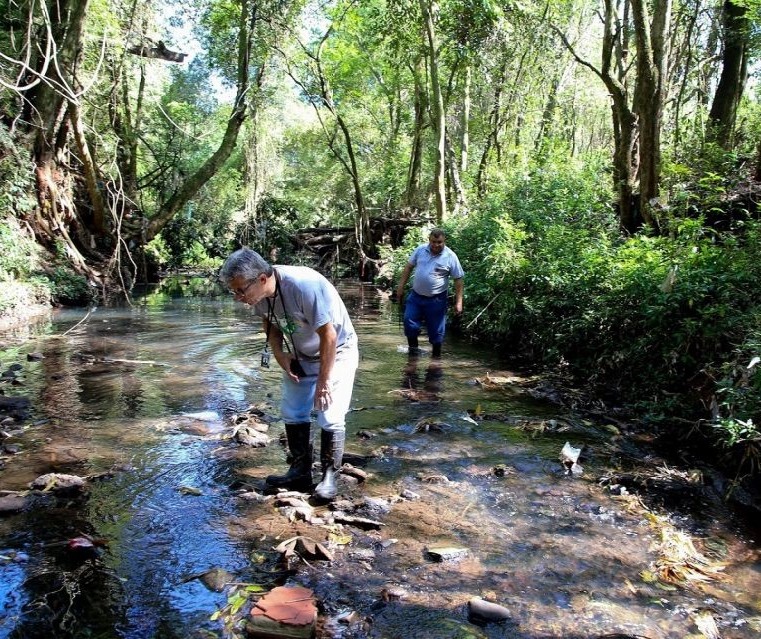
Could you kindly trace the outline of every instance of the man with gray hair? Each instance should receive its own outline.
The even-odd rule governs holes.
[[[345,439],[345,416],[349,409],[358,357],[357,337],[345,306],[334,286],[323,276],[309,267],[271,265],[252,249],[242,248],[229,256],[220,272],[220,278],[238,300],[253,307],[254,313],[262,318],[266,339],[261,361],[262,366],[269,367],[270,352],[283,371],[281,411],[292,461],[289,470],[283,475],[271,475],[265,479],[270,486],[303,489],[312,485],[311,471],[313,452],[311,429],[311,411],[316,409],[317,423],[320,428],[322,479],[315,489],[315,496],[325,500],[333,499],[337,493],[337,476],[341,469]]]

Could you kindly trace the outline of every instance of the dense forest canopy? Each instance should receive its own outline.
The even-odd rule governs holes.
[[[370,218],[429,216],[439,222],[475,209],[510,176],[545,162],[599,162],[622,230],[631,234],[645,226],[662,233],[670,194],[709,147],[751,156],[759,141],[755,72],[758,53],[758,1],[557,1],[522,3],[492,0],[323,2],[258,1],[126,3],[116,0],[3,2],[2,19],[2,113],[4,148],[19,159],[13,180],[34,179],[37,202],[32,211],[16,210],[42,243],[61,245],[77,270],[99,281],[123,267],[129,273],[128,259],[147,241],[165,258],[179,258],[191,249],[217,257],[235,230],[247,240],[276,244],[280,226],[354,226],[362,259],[378,258]]]
[[[310,2],[282,0],[130,0],[4,0],[0,14],[0,242],[2,253],[0,310],[19,279],[52,281],[56,300],[77,299],[92,288],[128,290],[160,266],[211,265],[237,244],[248,244],[268,255],[299,261],[296,249],[309,249],[325,270],[339,264],[368,279],[423,237],[404,230],[436,223],[447,227],[468,271],[465,326],[470,333],[496,335],[500,343],[541,363],[568,368],[592,382],[607,382],[621,398],[658,405],[664,414],[708,417],[731,446],[750,442],[761,456],[754,416],[761,405],[760,314],[756,300],[761,248],[757,206],[761,161],[759,0],[379,0]]]

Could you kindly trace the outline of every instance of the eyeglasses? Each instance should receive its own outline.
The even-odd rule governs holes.
[[[235,297],[240,298],[244,298],[249,288],[259,281],[259,278],[256,278],[248,283],[244,288],[240,288],[230,289],[230,291]]]

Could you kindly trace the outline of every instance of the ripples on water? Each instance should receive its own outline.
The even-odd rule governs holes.
[[[265,449],[237,451],[219,438],[232,414],[260,402],[278,411],[279,373],[257,368],[264,340],[259,323],[246,308],[220,295],[194,296],[175,283],[140,299],[133,308],[98,310],[76,329],[84,311],[64,311],[32,338],[10,343],[0,356],[4,368],[16,361],[24,363],[23,385],[4,389],[31,398],[34,412],[24,432],[13,437],[23,449],[0,469],[0,489],[17,490],[46,471],[89,475],[116,468],[115,477],[94,483],[87,500],[44,499],[40,506],[0,520],[0,556],[19,560],[0,560],[0,638],[75,637],[177,638],[221,630],[208,617],[226,598],[187,578],[216,565],[244,578],[250,569],[250,553],[272,547],[272,536],[260,547],[230,529],[247,515],[229,488],[244,469],[259,478],[283,466],[282,448],[275,443]],[[358,454],[387,451],[370,462],[367,494],[386,497],[405,488],[421,493],[421,502],[401,504],[389,513],[387,535],[400,541],[378,557],[370,574],[355,570],[342,581],[347,605],[360,607],[389,580],[404,583],[412,593],[406,602],[373,609],[374,624],[365,636],[395,638],[596,636],[615,631],[654,637],[684,637],[696,632],[690,613],[708,605],[726,616],[736,610],[736,625],[724,624],[739,639],[755,634],[742,619],[758,615],[759,564],[753,561],[735,566],[730,587],[717,587],[714,600],[701,592],[653,593],[637,580],[652,558],[653,532],[643,518],[601,492],[593,478],[605,459],[604,437],[593,430],[532,435],[498,421],[473,422],[468,410],[541,420],[556,417],[555,409],[512,388],[487,392],[472,380],[501,369],[492,345],[470,345],[448,338],[442,367],[426,357],[411,361],[398,349],[404,342],[395,307],[369,287],[343,286],[360,337],[361,359],[347,431],[347,449]],[[477,630],[465,622],[462,607],[469,596],[491,594],[510,607],[517,624]],[[590,446],[592,465],[583,478],[565,477],[557,455],[567,438],[583,437]],[[421,561],[422,546],[436,542],[469,547],[471,556],[455,566]],[[109,546],[96,562],[75,560],[61,542],[83,534],[107,540]],[[426,416],[444,423],[444,433],[416,433],[415,424]],[[705,534],[723,534],[730,544],[752,553],[751,545],[727,530],[705,527]],[[419,476],[445,475],[455,487],[422,482]],[[510,473],[498,480],[488,471],[497,464],[506,464]],[[26,352],[44,352],[42,362],[25,362]],[[370,441],[356,437],[362,429],[375,435]],[[409,402],[410,390],[422,401]]]

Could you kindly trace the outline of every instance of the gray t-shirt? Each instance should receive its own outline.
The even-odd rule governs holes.
[[[274,266],[279,282],[279,291],[273,305],[274,320],[280,328],[289,346],[294,346],[299,360],[310,361],[318,361],[320,340],[316,330],[329,322],[333,324],[337,335],[337,354],[356,347],[356,334],[345,306],[334,286],[323,276],[311,268],[298,266]],[[253,306],[254,314],[266,319],[269,315],[268,300],[266,299]]]
[[[445,246],[440,254],[435,255],[431,252],[429,244],[422,244],[413,251],[408,261],[415,269],[412,289],[420,295],[431,296],[447,291],[449,278],[459,279],[465,275],[457,256],[452,250]]]

